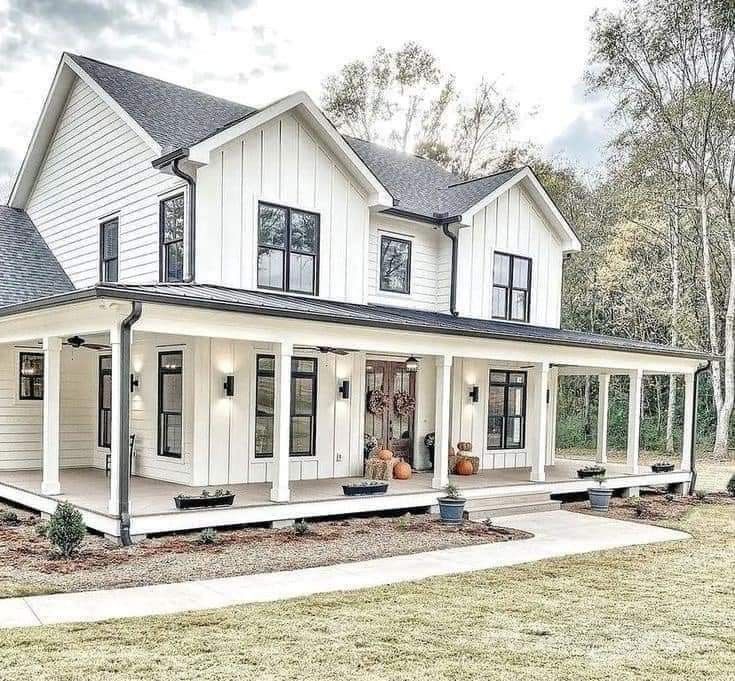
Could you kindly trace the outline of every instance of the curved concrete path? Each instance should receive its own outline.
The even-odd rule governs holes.
[[[22,627],[168,614],[301,597],[321,593],[357,589],[520,564],[551,558],[635,545],[688,539],[690,535],[661,527],[563,511],[553,511],[504,518],[496,524],[532,532],[532,539],[457,548],[314,568],[161,585],[4,599],[0,600],[0,628]]]

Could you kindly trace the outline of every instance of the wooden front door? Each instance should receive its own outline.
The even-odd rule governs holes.
[[[381,414],[371,413],[366,397],[365,432],[375,436],[379,444],[393,451],[395,456],[402,458],[413,466],[414,413],[400,415],[395,408],[395,395],[400,392],[405,392],[415,400],[415,373],[407,371],[403,362],[375,360],[366,360],[366,391],[368,397],[372,390],[381,390],[386,397],[386,405]]]

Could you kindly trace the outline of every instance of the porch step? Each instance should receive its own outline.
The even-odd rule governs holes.
[[[552,500],[547,492],[529,494],[481,498],[475,498],[467,501],[465,508],[465,516],[468,520],[477,521],[497,517],[556,510],[560,510],[561,502]]]

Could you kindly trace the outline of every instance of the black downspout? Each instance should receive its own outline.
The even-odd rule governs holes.
[[[456,308],[457,270],[458,244],[458,236],[450,231],[449,226],[456,223],[456,219],[452,221],[442,223],[442,228],[443,232],[452,242],[451,268],[450,285],[450,312],[454,317],[458,316],[458,312]]]
[[[689,491],[690,496],[695,494],[697,473],[696,470],[696,453],[695,448],[696,438],[697,416],[698,386],[699,378],[700,374],[710,369],[712,362],[708,360],[706,364],[696,370],[694,374],[693,391],[693,412],[691,416],[692,420],[691,431],[691,477]]]
[[[129,494],[130,467],[129,440],[130,442],[129,423],[130,382],[130,350],[131,328],[140,318],[142,311],[142,303],[133,300],[131,307],[131,313],[122,321],[120,329],[120,411],[119,434],[119,504],[120,540],[123,546],[130,546],[132,542],[130,534]]]
[[[196,213],[196,182],[194,178],[179,167],[179,163],[186,157],[182,156],[173,160],[171,165],[172,173],[187,182],[189,190],[188,213],[188,271],[183,280],[185,284],[195,281]]]

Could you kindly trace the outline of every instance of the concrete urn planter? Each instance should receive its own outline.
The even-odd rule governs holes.
[[[595,511],[602,512],[607,512],[609,509],[609,505],[613,490],[605,487],[599,487],[595,488],[589,488],[588,493],[590,504],[590,508]]]

